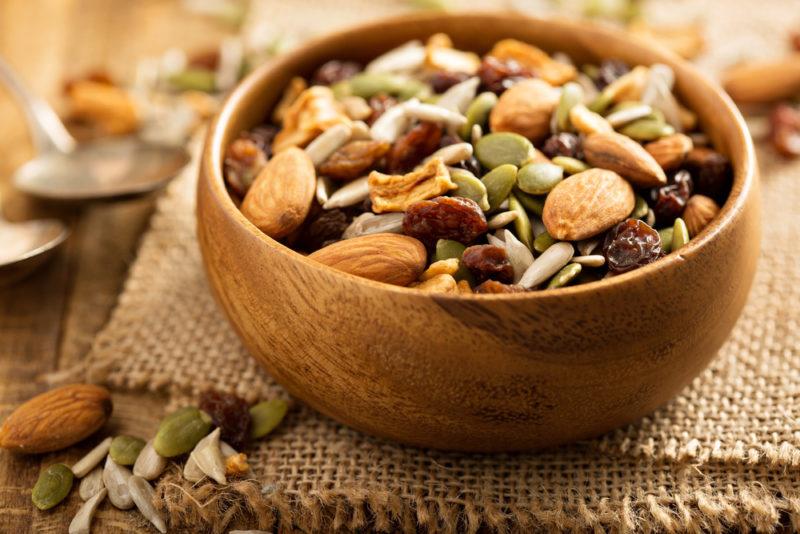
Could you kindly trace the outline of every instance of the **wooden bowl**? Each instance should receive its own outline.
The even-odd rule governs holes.
[[[753,147],[740,114],[719,87],[675,56],[612,30],[575,22],[527,19],[517,14],[416,15],[366,24],[311,42],[251,74],[232,94],[211,128],[203,154],[198,193],[198,231],[205,266],[214,294],[249,351],[290,393],[326,415],[364,432],[419,446],[468,451],[505,451],[538,448],[593,436],[634,421],[666,402],[707,366],[731,330],[745,302],[756,268],[760,234],[758,181]],[[679,95],[697,113],[719,149],[731,158],[735,171],[734,189],[718,217],[687,247],[639,270],[585,285],[513,295],[446,296],[390,286],[338,272],[305,257],[261,233],[240,212],[226,192],[221,171],[225,148],[240,131],[262,122],[292,75],[307,75],[329,58],[366,60],[411,39],[423,39],[435,32],[447,32],[458,47],[485,53],[498,40],[509,37],[527,41],[552,52],[562,50],[580,62],[614,56],[633,64],[665,63],[675,70]]]

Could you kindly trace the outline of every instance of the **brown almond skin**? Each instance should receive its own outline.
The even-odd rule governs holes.
[[[274,156],[259,173],[244,199],[241,209],[243,214],[256,226],[267,235],[277,239],[287,236],[301,226],[309,213],[315,192],[316,174],[313,163],[304,151],[296,147],[290,147]]]
[[[644,145],[645,149],[665,171],[672,170],[680,166],[685,160],[688,154],[693,148],[693,141],[688,135],[677,133],[662,138]]]
[[[651,154],[646,151],[643,146],[629,137],[616,133],[599,133],[588,136],[585,140],[583,147],[586,161],[594,167],[610,170],[615,172],[639,187],[654,187],[664,185],[668,182],[664,171]]]
[[[399,286],[406,286],[418,280],[425,268],[427,256],[425,246],[416,239],[408,236],[389,233],[380,233],[362,236],[337,242],[312,253],[308,257],[341,271],[373,280]]]
[[[0,429],[0,447],[19,453],[33,454],[60,450],[70,446],[86,438],[102,427],[110,416],[113,408],[110,393],[106,388],[89,384],[74,384],[60,387],[36,396],[21,405],[7,417]]]
[[[520,134],[535,143],[540,142],[549,135],[552,112],[558,104],[560,93],[545,81],[538,79],[532,79],[519,82],[503,92],[495,106],[490,113],[489,121],[492,132],[511,132]]]
[[[569,177],[558,184],[546,197],[543,213],[543,222],[549,234],[556,239],[570,241],[585,239],[601,233],[628,217],[634,207],[635,201],[634,192],[630,184],[615,172],[601,169],[591,169]]]
[[[684,209],[682,217],[686,224],[690,237],[694,237],[702,231],[708,224],[719,212],[720,208],[716,202],[709,197],[703,195],[695,194],[690,197]]]

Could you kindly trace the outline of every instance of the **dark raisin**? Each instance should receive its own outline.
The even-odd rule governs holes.
[[[783,103],[776,106],[770,116],[771,136],[772,143],[778,152],[783,156],[791,158],[800,156],[800,109],[792,106],[789,104]]]
[[[493,280],[487,280],[475,287],[474,292],[480,294],[493,294],[514,293],[525,292],[526,290],[521,286],[513,284],[506,284]]]
[[[266,165],[267,159],[264,153],[252,139],[245,137],[240,137],[232,142],[226,150],[223,168],[226,182],[232,191],[240,197],[244,196],[260,171]]]
[[[475,245],[467,248],[462,255],[462,262],[464,266],[468,268],[475,278],[477,282],[483,282],[487,280],[495,280],[499,282],[509,284],[513,282],[514,272],[513,267],[510,262],[505,248],[500,246],[492,245]]]
[[[638,219],[628,219],[619,224],[607,233],[603,248],[603,253],[606,259],[609,270],[613,273],[624,273],[654,262],[662,256],[661,240],[659,233],[644,222]]]
[[[386,167],[389,172],[395,174],[405,173],[411,170],[427,156],[434,152],[439,146],[442,133],[440,126],[431,122],[421,122],[400,138],[394,143],[386,156]]]
[[[553,135],[546,140],[542,148],[543,153],[550,158],[561,156],[570,157],[583,160],[582,139],[578,135],[566,132],[557,134]]]
[[[338,180],[352,180],[362,175],[387,153],[391,145],[384,141],[360,140],[350,142],[336,151],[323,163],[319,167],[320,174]]]
[[[372,113],[366,122],[371,125],[388,109],[399,103],[397,99],[384,93],[380,93],[370,98],[368,102],[371,109],[372,109]]]
[[[242,133],[241,136],[249,139],[255,143],[266,155],[267,159],[271,158],[273,153],[272,148],[273,141],[275,137],[280,130],[277,126],[271,125],[260,125],[247,132]]]
[[[534,77],[534,73],[529,70],[513,59],[500,60],[492,56],[485,56],[478,70],[477,74],[481,81],[481,89],[485,91],[491,91],[499,95],[518,81],[527,78]]]
[[[325,63],[316,70],[312,77],[312,85],[330,85],[350,78],[357,74],[363,70],[361,64],[351,61],[346,61],[332,60]]]
[[[407,208],[403,222],[403,230],[405,234],[417,238],[430,247],[434,246],[438,239],[448,239],[457,241],[464,244],[468,244],[487,231],[487,222],[482,210],[475,201],[461,197],[438,197],[431,200],[418,201]]]
[[[602,62],[598,70],[597,78],[595,81],[596,86],[601,90],[611,83],[625,74],[630,70],[627,64],[618,59],[607,59]]]
[[[249,435],[251,420],[248,402],[233,394],[225,393],[213,390],[207,390],[201,394],[199,408],[210,416],[215,426],[219,427],[221,431],[221,439],[236,449],[241,449],[245,444]]]
[[[437,71],[428,76],[428,82],[431,86],[434,92],[438,94],[444,92],[453,86],[471,77],[466,73],[442,71]]]
[[[653,209],[656,219],[660,225],[671,225],[675,219],[682,214],[686,204],[693,191],[693,185],[691,176],[689,172],[685,170],[680,170],[674,176],[670,184],[653,190],[655,203]]]
[[[441,136],[439,147],[444,147],[463,142],[462,139],[454,135],[449,134],[445,134]]]
[[[732,179],[732,169],[729,160],[717,151],[706,147],[696,147],[688,153],[684,166],[691,174],[694,180],[695,192],[711,197],[722,206],[730,190]]]
[[[309,215],[309,221],[304,228],[300,240],[303,249],[310,251],[314,251],[330,243],[340,240],[345,229],[349,226],[351,219],[345,211],[340,209],[332,209],[330,210],[320,210],[318,213]]]

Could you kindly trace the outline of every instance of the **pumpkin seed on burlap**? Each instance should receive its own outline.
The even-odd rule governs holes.
[[[174,412],[165,418],[160,425],[153,444],[157,453],[166,458],[177,456],[191,451],[200,440],[208,434],[212,426],[212,421],[209,415],[195,407],[185,407]]]
[[[58,463],[50,466],[40,473],[40,475],[32,491],[31,498],[34,505],[41,510],[47,510],[57,505],[67,496],[73,485],[74,475],[70,468],[63,464]]]
[[[132,466],[136,461],[141,451],[144,447],[146,443],[142,439],[130,436],[122,435],[114,438],[110,446],[109,454],[114,461],[119,465],[128,466]]]

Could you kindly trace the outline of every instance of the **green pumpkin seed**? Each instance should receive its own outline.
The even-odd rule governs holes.
[[[661,238],[661,247],[665,254],[670,253],[672,249],[673,233],[673,227],[665,228],[657,231]]]
[[[504,164],[495,168],[484,176],[481,180],[487,191],[488,202],[491,210],[497,209],[504,200],[506,200],[516,184],[517,171],[517,167],[511,164]]]
[[[55,464],[42,471],[32,491],[31,499],[34,505],[41,510],[47,510],[52,508],[64,500],[72,488],[74,476],[70,468],[63,464]]]
[[[171,75],[168,79],[169,84],[176,89],[183,91],[187,91],[192,90],[211,93],[215,91],[216,87],[216,72],[205,69],[188,69]]]
[[[130,466],[134,464],[145,444],[144,440],[134,437],[122,435],[114,438],[112,442],[109,454],[114,462],[119,465]]]
[[[582,270],[581,264],[577,263],[570,263],[559,271],[550,281],[547,286],[548,289],[562,287],[570,283]]]
[[[649,208],[647,203],[644,198],[639,195],[635,195],[635,204],[634,208],[629,217],[635,219],[643,219],[647,216]]]
[[[517,180],[518,188],[527,193],[535,195],[544,195],[550,192],[563,179],[564,169],[557,165],[545,162],[538,162],[526,165],[520,169],[517,175]]]
[[[522,191],[517,187],[514,191],[515,196],[527,211],[541,217],[543,212],[544,204],[544,197],[536,197],[528,194]]]
[[[486,126],[487,121],[490,113],[498,101],[498,96],[491,92],[485,92],[476,96],[474,100],[469,105],[465,113],[468,122],[462,126],[459,131],[461,138],[467,140],[470,138],[474,125]]]
[[[676,251],[688,243],[690,239],[687,227],[684,220],[681,218],[677,218],[674,223],[673,228],[673,235],[671,245],[671,251]]]
[[[195,407],[186,407],[175,412],[166,417],[161,423],[157,434],[154,440],[153,445],[157,453],[162,456],[168,458],[180,455],[191,451],[198,442],[209,433],[213,424],[209,415]]]
[[[620,133],[640,142],[657,140],[662,137],[674,134],[675,130],[672,126],[660,121],[654,119],[646,118],[631,123],[620,130]]]
[[[562,168],[566,174],[571,175],[580,173],[590,169],[591,167],[584,162],[575,158],[564,156],[559,156],[552,158],[551,162],[556,165]]]
[[[439,239],[436,244],[435,250],[433,258],[433,262],[443,260],[454,258],[461,259],[466,246],[459,242],[453,240]],[[474,284],[474,278],[469,270],[460,261],[458,270],[454,275],[455,280],[466,280]]]
[[[510,164],[518,168],[528,161],[535,152],[532,144],[528,139],[518,134],[507,132],[500,132],[483,135],[475,146],[475,155],[482,165],[489,169],[494,169],[502,165]]]
[[[288,404],[283,399],[273,399],[258,403],[250,408],[251,424],[251,437],[255,439],[263,437],[276,428],[283,419],[288,409]]]
[[[450,168],[450,174],[451,180],[459,187],[450,193],[454,196],[458,196],[471,199],[477,203],[483,211],[489,211],[489,204],[486,187],[483,182],[469,171],[465,169]]]
[[[574,106],[583,102],[583,89],[581,85],[575,82],[569,82],[562,87],[561,96],[555,112],[556,125],[559,131],[568,131],[570,127],[569,115],[570,111]]]
[[[533,235],[532,226],[528,215],[520,201],[512,194],[509,195],[509,210],[517,213],[517,217],[514,222],[517,238],[529,249],[531,249],[533,244]]]
[[[588,106],[590,110],[596,113],[603,114],[613,102],[613,96],[609,93],[605,92],[601,92]]]
[[[544,231],[535,238],[533,245],[534,251],[541,253],[545,252],[549,247],[556,243],[556,240],[546,231]]]
[[[384,93],[399,97],[401,99],[407,99],[416,96],[424,96],[428,88],[425,84],[419,81],[395,74],[385,73],[374,73],[364,72],[354,76],[347,81],[347,89],[341,88],[336,88],[334,92],[345,93],[367,99],[380,93]]]

